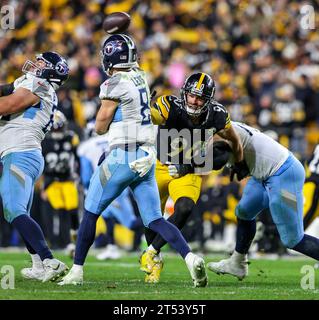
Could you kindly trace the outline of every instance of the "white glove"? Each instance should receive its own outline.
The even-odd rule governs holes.
[[[194,173],[194,170],[192,166],[190,165],[177,164],[173,164],[169,162],[165,162],[168,167],[168,171],[170,176],[174,178],[177,178],[182,177],[190,173]]]
[[[169,162],[166,162],[166,165],[168,165],[168,172],[170,176],[174,178],[178,178],[180,176],[178,171],[177,167]]]
[[[140,177],[142,177],[147,174],[152,167],[155,163],[156,159],[156,152],[154,147],[143,146],[139,148],[146,152],[147,156],[138,159],[130,163],[129,164],[130,169],[133,171],[138,173]]]

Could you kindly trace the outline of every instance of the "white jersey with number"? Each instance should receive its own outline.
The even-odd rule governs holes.
[[[155,128],[151,121],[150,112],[150,93],[145,74],[141,69],[135,68],[127,72],[117,72],[110,78],[103,83],[100,88],[100,100],[106,99],[118,101],[118,106],[116,110],[112,121],[109,128],[109,143],[110,147],[120,144],[125,144],[146,143],[151,145],[155,145],[155,139],[156,135]]]
[[[14,81],[14,91],[20,88],[25,88],[40,98],[40,102],[27,108],[20,112],[5,116],[2,116],[0,120],[0,158],[12,152],[25,151],[35,149],[41,149],[41,142],[44,138],[46,132],[50,130],[53,120],[53,114],[57,107],[57,97],[55,91],[48,81],[31,75],[24,75]]]
[[[231,122],[232,126],[239,136],[243,146],[244,154],[244,158],[250,170],[250,174],[256,178],[263,180],[273,175],[283,164],[287,159],[289,155],[289,151],[277,142],[262,132],[245,124],[237,122]]]

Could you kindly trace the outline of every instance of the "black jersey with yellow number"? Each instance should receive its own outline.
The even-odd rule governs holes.
[[[63,181],[72,180],[74,175],[76,163],[76,148],[79,142],[78,136],[72,131],[67,131],[65,132],[50,132],[42,142],[42,149],[45,162],[44,173],[45,180]]]
[[[169,162],[176,163],[191,164],[195,167],[202,167],[201,160],[195,160],[205,156],[207,140],[216,133],[231,126],[229,114],[224,106],[213,100],[208,107],[208,111],[200,115],[196,122],[192,121],[190,117],[182,106],[179,98],[170,95],[159,97],[152,108],[163,121],[159,121],[159,128],[157,138],[157,158],[163,163]]]

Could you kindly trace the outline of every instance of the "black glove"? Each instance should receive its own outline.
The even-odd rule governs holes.
[[[230,181],[234,181],[233,180],[235,173],[237,176],[237,180],[240,181],[249,175],[250,173],[249,169],[244,159],[242,161],[235,163],[231,169],[230,177]]]
[[[227,142],[223,141],[214,141],[213,146],[213,170],[219,170],[223,168],[228,161],[230,156],[232,152],[232,150],[230,146]]]

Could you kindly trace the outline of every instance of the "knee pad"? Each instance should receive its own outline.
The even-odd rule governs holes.
[[[193,209],[195,205],[195,202],[191,199],[187,197],[180,197],[176,202],[174,208],[174,213],[169,219],[169,221],[173,223],[180,228],[182,228],[191,214]]]

